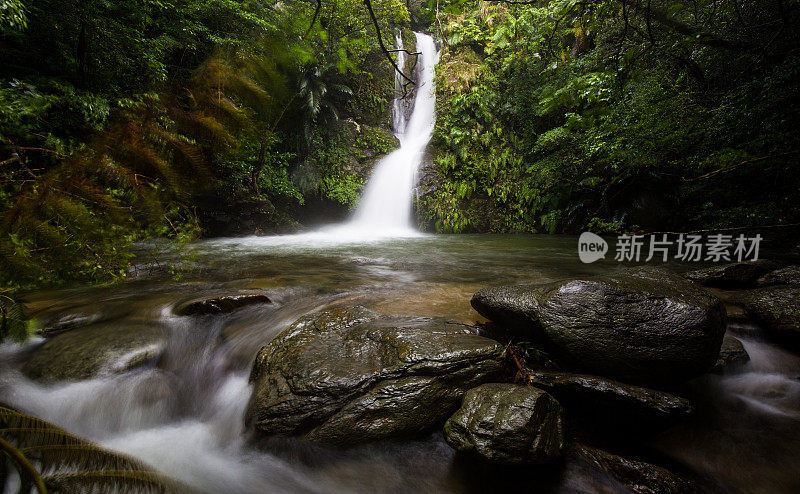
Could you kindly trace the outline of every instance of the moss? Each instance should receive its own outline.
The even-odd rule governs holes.
[[[398,147],[398,141],[394,134],[382,128],[362,125],[355,142],[356,152],[359,157],[369,157],[387,154]]]

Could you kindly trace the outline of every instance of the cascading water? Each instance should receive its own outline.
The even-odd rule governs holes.
[[[360,231],[371,236],[403,236],[418,233],[412,226],[411,209],[415,176],[421,161],[424,150],[431,138],[435,121],[435,101],[434,68],[438,60],[438,54],[432,36],[415,32],[417,50],[420,54],[418,62],[420,69],[413,109],[410,118],[406,121],[402,97],[402,79],[400,74],[396,75],[396,87],[399,93],[394,102],[393,117],[396,135],[400,141],[400,147],[380,161],[376,166],[363,194],[354,216],[346,226],[349,230]],[[401,68],[405,60],[404,52],[400,50],[398,60]],[[402,41],[398,36],[398,45],[402,50]]]
[[[406,116],[403,94],[404,96],[404,80],[400,73],[395,73],[395,97],[393,103],[392,118],[393,128],[396,135],[400,135],[405,132]],[[406,54],[404,50],[404,45],[402,37],[402,33],[398,32],[396,36],[396,46],[398,50],[397,66],[405,71]]]
[[[268,247],[242,239],[196,243],[198,269],[181,282],[170,279],[144,279],[111,287],[77,288],[29,294],[32,313],[43,328],[66,321],[56,339],[94,329],[109,329],[109,340],[90,345],[110,344],[115,328],[160,328],[160,358],[130,368],[130,354],[116,356],[101,367],[96,378],[51,381],[31,380],[23,369],[43,339],[30,339],[24,346],[8,342],[0,344],[0,401],[50,421],[103,446],[131,455],[205,493],[364,493],[435,492],[459,494],[478,491],[523,490],[534,482],[542,492],[623,492],[618,483],[580,462],[565,458],[565,469],[519,470],[520,476],[480,469],[456,456],[439,432],[419,438],[382,442],[345,450],[274,437],[253,442],[244,424],[244,411],[253,390],[247,379],[257,350],[302,316],[326,308],[360,305],[384,314],[437,315],[469,324],[474,320],[468,301],[473,292],[500,279],[535,284],[562,278],[617,271],[614,265],[583,265],[574,260],[574,238],[541,236],[428,236],[400,241],[349,243],[320,247],[315,241]],[[655,438],[652,445],[690,470],[724,483],[724,492],[778,494],[799,492],[800,424],[800,357],[764,340],[761,328],[739,324],[728,329],[742,341],[751,361],[722,375],[708,375],[690,383],[685,391],[697,409],[691,420]],[[185,316],[175,309],[190,301],[257,289],[269,295],[271,303],[240,308],[231,313]],[[0,492],[17,492],[18,482],[0,472]],[[62,340],[63,349],[56,360],[83,360]],[[148,349],[154,344],[147,338],[139,348]]]
[[[327,226],[313,231],[296,234],[248,237],[230,241],[238,244],[262,247],[275,247],[292,248],[312,244],[318,246],[331,246],[390,240],[397,238],[417,237],[423,235],[412,225],[412,201],[416,175],[426,147],[431,138],[435,123],[435,67],[438,61],[438,53],[432,36],[415,32],[418,77],[416,82],[413,105],[409,105],[403,85],[406,81],[400,73],[395,75],[396,96],[393,103],[392,118],[395,134],[400,142],[399,148],[383,158],[376,164],[352,218],[345,223]],[[396,39],[398,50],[398,66],[404,68],[407,58],[400,35]]]

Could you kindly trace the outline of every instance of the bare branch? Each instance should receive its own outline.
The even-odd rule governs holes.
[[[363,0],[364,4],[367,8],[374,26],[375,27],[379,45],[381,50],[394,68],[408,83],[415,85],[415,82],[402,71],[397,65],[394,59],[392,58],[391,53],[385,46],[382,37],[378,21],[374,13],[370,0]]]
[[[308,36],[316,22],[320,12],[322,5],[322,0],[317,0],[316,5],[315,11],[311,22],[307,30],[303,36],[304,39]]]

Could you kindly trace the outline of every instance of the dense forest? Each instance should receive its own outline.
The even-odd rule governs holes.
[[[800,0],[0,0],[0,492],[231,493],[473,493],[477,492],[797,494],[800,483]]]
[[[440,77],[435,157],[437,180],[434,190],[423,197],[425,217],[438,231],[565,232],[590,228],[599,231],[706,228],[790,223],[798,221],[798,81],[797,2],[690,1],[620,1],[489,2],[445,7],[439,18],[444,51],[438,71]]]
[[[422,229],[439,232],[609,232],[783,224],[798,222],[798,53],[797,1],[528,1],[338,1],[277,3],[225,0],[70,2],[4,0],[0,6],[0,168],[2,203],[0,274],[4,287],[37,286],[76,280],[101,281],[125,276],[132,242],[159,237],[180,241],[205,236],[284,232],[345,216],[354,206],[375,159],[397,146],[390,124],[396,33],[401,32],[410,49],[404,73],[413,78],[413,28],[431,32],[442,45],[437,69],[437,124],[418,187],[416,213]]]
[[[375,28],[362,4],[350,2],[328,5],[315,14],[314,4],[271,5],[264,2],[210,1],[184,2],[3,2],[0,119],[3,215],[0,260],[4,284],[51,284],[66,280],[102,280],[125,275],[129,253],[126,248],[131,242],[160,235],[183,240],[204,233],[252,233],[297,225],[293,215],[302,203],[323,198],[346,206],[356,201],[362,180],[355,157],[386,151],[395,144],[387,118],[393,95],[392,72],[380,51]],[[374,4],[379,29],[388,32],[410,20],[405,6],[391,0]],[[258,218],[247,224],[248,215]]]

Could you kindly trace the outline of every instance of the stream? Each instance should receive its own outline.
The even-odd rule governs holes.
[[[422,52],[413,112],[407,120],[405,105],[395,104],[394,123],[402,146],[378,163],[352,221],[313,232],[282,236],[217,239],[197,242],[185,254],[159,253],[159,264],[140,265],[132,279],[116,286],[47,290],[26,294],[25,301],[40,328],[144,326],[158,328],[165,337],[165,349],[157,361],[130,368],[111,366],[101,377],[45,384],[27,378],[21,371],[27,353],[44,339],[0,345],[0,399],[104,446],[134,456],[206,493],[290,492],[294,493],[477,492],[508,487],[506,477],[466,468],[438,432],[415,439],[382,442],[343,451],[289,439],[259,444],[244,431],[243,414],[252,390],[248,378],[257,351],[302,315],[328,307],[362,305],[386,315],[444,316],[468,324],[485,321],[468,304],[473,292],[488,286],[553,280],[606,273],[622,268],[613,259],[583,265],[577,257],[577,237],[533,235],[424,235],[411,228],[411,201],[415,175],[434,125],[433,69],[438,56],[432,38],[417,33],[417,49]],[[728,330],[742,337],[752,361],[736,373],[695,379],[686,390],[698,404],[698,417],[689,424],[669,431],[650,446],[686,470],[710,479],[724,491],[755,493],[800,492],[800,358],[764,341],[758,328],[734,326]],[[612,479],[568,462],[517,480],[508,488],[542,492],[627,492]],[[226,314],[178,315],[178,308],[188,302],[244,292],[266,294],[273,303],[248,306]],[[175,263],[182,267],[180,280],[166,274],[162,268]],[[142,245],[143,259],[160,249],[159,245]]]
[[[21,356],[38,341],[1,346],[0,394],[3,400],[108,447],[135,456],[205,492],[472,492],[502,479],[474,479],[463,469],[440,433],[413,440],[385,442],[343,451],[292,441],[257,448],[248,443],[242,418],[251,390],[247,379],[255,352],[298,317],[326,306],[360,304],[385,314],[442,315],[467,323],[482,320],[468,303],[473,292],[482,287],[501,283],[540,282],[612,271],[620,265],[612,261],[586,265],[577,261],[575,237],[442,235],[400,239],[322,244],[297,236],[213,240],[196,243],[192,270],[180,282],[166,277],[135,280],[112,288],[96,287],[30,293],[28,302],[43,326],[72,318],[108,325],[141,322],[160,327],[167,336],[167,350],[157,364],[83,381],[39,385],[19,372]],[[752,360],[740,373],[696,379],[691,390],[699,399],[697,421],[667,433],[653,445],[686,466],[738,492],[796,492],[800,452],[800,358],[761,340],[757,327],[731,328],[742,336]],[[226,315],[176,316],[173,309],[185,301],[256,289],[269,295],[274,303],[243,308]],[[544,490],[567,492],[600,492],[614,482],[567,468],[554,470],[553,485]]]

